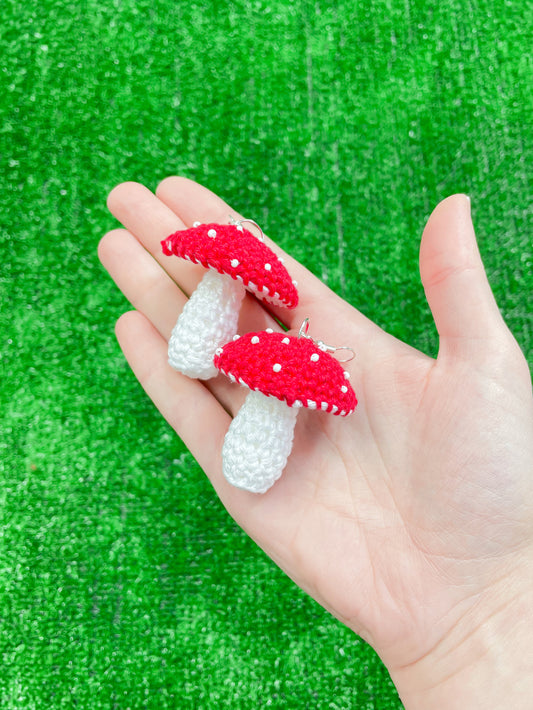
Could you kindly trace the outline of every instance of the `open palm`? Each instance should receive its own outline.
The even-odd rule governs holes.
[[[533,558],[533,408],[530,377],[526,362],[498,312],[477,249],[466,196],[451,196],[437,207],[423,233],[420,262],[422,280],[440,337],[439,357],[435,360],[394,339],[350,306],[286,254],[287,271],[299,282],[300,303],[296,311],[268,310],[248,295],[242,310],[239,332],[278,327],[273,315],[296,333],[305,317],[310,317],[312,334],[328,343],[353,346],[358,355],[347,367],[360,403],[354,414],[345,419],[301,409],[296,426],[294,446],[282,478],[262,497],[231,487],[222,476],[221,447],[228,425],[242,403],[246,392],[221,377],[203,384],[180,375],[167,365],[167,343],[173,324],[204,270],[161,252],[160,241],[174,231],[191,226],[194,221],[227,223],[236,213],[212,192],[184,178],[167,178],[154,194],[137,183],[120,184],[109,196],[109,209],[125,227],[106,234],[99,247],[100,259],[136,310],[122,315],[116,326],[122,350],[143,387],[198,460],[230,514],[294,581],[373,645],[393,673],[418,662],[442,644],[459,621],[472,617],[472,625],[480,622],[480,600],[493,596],[495,606],[506,578]]]

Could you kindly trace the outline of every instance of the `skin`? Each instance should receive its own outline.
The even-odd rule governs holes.
[[[423,232],[420,250],[420,277],[441,340],[436,360],[389,336],[267,239],[299,284],[300,304],[294,311],[275,310],[270,313],[249,295],[243,305],[239,333],[276,326],[273,314],[296,334],[305,316],[326,343],[354,345],[358,357],[346,365],[360,403],[354,415],[345,419],[302,410],[298,418],[293,450],[282,478],[262,497],[231,487],[221,474],[221,445],[232,416],[237,412],[246,393],[222,377],[203,384],[182,376],[167,365],[167,340],[182,307],[204,272],[199,267],[161,255],[160,239],[199,220],[226,223],[239,215],[208,189],[183,178],[169,177],[160,184],[155,195],[138,183],[122,183],[109,194],[108,209],[124,226],[105,235],[99,246],[100,260],[136,310],[120,316],[115,331],[126,358],[146,392],[201,465],[230,514],[298,585],[374,647],[388,668],[406,708],[530,707],[533,690],[533,659],[529,641],[533,628],[533,401],[529,366],[498,311],[481,261],[470,216],[470,200],[464,195],[453,195],[437,205]]]

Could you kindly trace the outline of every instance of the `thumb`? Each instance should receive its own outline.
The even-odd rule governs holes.
[[[489,284],[477,245],[470,210],[470,199],[465,195],[458,194],[447,198],[438,205],[430,216],[423,233],[420,249],[420,272],[427,299],[440,337],[440,352],[450,348],[457,354],[462,349],[466,349],[470,355],[473,349],[484,347],[486,340],[501,332],[503,322]]]

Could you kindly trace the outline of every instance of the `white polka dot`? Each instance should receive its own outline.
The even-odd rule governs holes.
[[[317,404],[315,401],[311,400],[307,400],[307,405],[309,409],[315,409],[317,408]]]
[[[348,371],[344,371],[344,375],[345,379],[350,379],[350,373]]]
[[[234,341],[238,340],[241,336],[239,334],[235,334],[233,337],[233,341]]]
[[[273,329],[269,328],[267,328],[266,331],[266,333],[270,333],[269,334],[273,333]]]
[[[258,336],[253,336],[251,339],[251,344],[258,344],[260,341]]]
[[[323,402],[322,401],[321,406],[322,411],[327,411],[327,410],[329,406],[328,402]]]
[[[215,352],[215,355],[220,356],[223,352],[223,348],[217,348]]]
[[[282,368],[281,364],[277,363],[276,362],[273,366],[273,371],[276,372],[280,372],[280,371]]]
[[[293,283],[294,287],[297,287],[298,286],[298,282],[296,280],[292,280],[292,285]]]
[[[236,228],[238,231],[243,232],[244,230],[245,229],[241,226],[243,225],[238,225]]]
[[[278,257],[278,261],[282,264],[284,264],[284,259],[282,257]]]
[[[290,344],[290,339],[288,337],[284,337],[286,338],[283,338],[281,342],[284,344]]]
[[[193,223],[193,227],[196,228],[200,226],[202,222],[196,221]]]
[[[270,271],[271,269],[272,268],[270,263],[266,263],[264,266],[264,267],[266,271]]]
[[[347,393],[348,389],[346,386],[343,386],[342,385],[341,390],[343,393]]]
[[[240,262],[236,259],[232,259],[231,262],[231,267],[233,268],[235,268],[240,265],[239,264]]]
[[[312,362],[317,362],[319,359],[319,355],[317,353],[313,353],[310,358]]]
[[[217,235],[217,233],[215,229],[209,229],[207,233],[207,235],[211,238],[215,238]]]

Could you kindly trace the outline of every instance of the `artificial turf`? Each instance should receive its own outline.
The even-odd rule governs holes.
[[[115,223],[105,209],[106,194],[117,182],[136,179],[153,189],[166,174],[182,174],[202,182],[248,216],[338,292],[395,335],[434,355],[438,343],[418,278],[417,253],[422,226],[435,203],[457,190],[470,193],[480,246],[500,308],[528,358],[533,363],[531,209],[531,3],[522,1],[334,0],[114,0],[106,4],[92,0],[3,0],[0,23],[1,318],[0,564],[0,708],[321,708],[394,709],[402,707],[384,667],[371,649],[297,589],[229,519],[191,455],[154,410],[126,366],[113,335],[114,320],[127,306],[97,261],[96,243]]]

